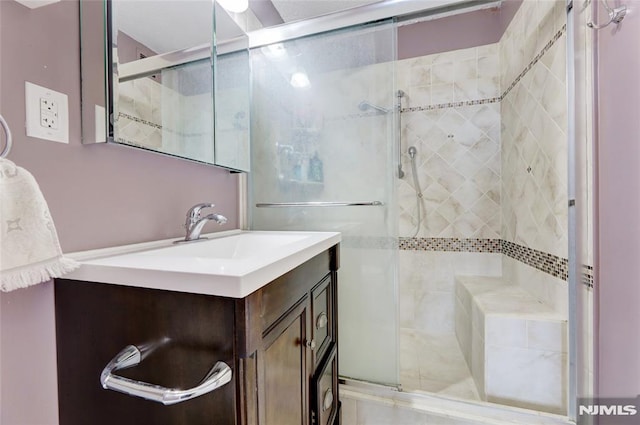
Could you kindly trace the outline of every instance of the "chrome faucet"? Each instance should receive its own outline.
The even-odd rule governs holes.
[[[201,215],[202,210],[205,208],[213,208],[215,205],[211,203],[200,203],[202,204],[197,204],[188,210],[185,223],[186,235],[184,240],[178,242],[187,242],[207,239],[199,237],[204,225],[209,221],[214,221],[221,225],[225,224],[227,222],[227,218],[222,215],[215,213],[209,214],[203,217]]]

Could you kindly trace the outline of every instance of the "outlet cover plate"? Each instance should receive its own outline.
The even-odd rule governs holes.
[[[39,8],[40,7],[59,2],[61,0],[15,0],[19,3],[31,9]]]
[[[64,143],[69,143],[68,96],[64,94],[25,81],[26,127],[27,136]],[[55,111],[45,111],[42,104],[55,104]],[[55,125],[46,127],[45,122],[50,122],[51,117],[55,120]]]

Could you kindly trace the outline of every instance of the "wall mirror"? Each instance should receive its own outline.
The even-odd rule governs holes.
[[[249,171],[249,61],[247,36],[223,9],[210,0],[175,1],[171,0],[108,0],[100,1],[82,0],[81,5],[82,120],[83,144],[112,142],[240,171]],[[232,47],[233,51],[217,48],[216,40]]]

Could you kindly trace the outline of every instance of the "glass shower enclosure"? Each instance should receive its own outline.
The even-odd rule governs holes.
[[[339,369],[342,377],[390,385],[398,385],[397,239],[398,233],[394,198],[397,157],[397,115],[399,111],[394,93],[395,25],[389,20],[252,48],[250,54],[253,77],[252,98],[252,172],[249,176],[250,206],[250,227],[254,230],[338,231],[342,233],[338,302],[340,346]]]

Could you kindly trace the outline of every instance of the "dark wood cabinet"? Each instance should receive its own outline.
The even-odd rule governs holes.
[[[311,412],[313,422],[319,425],[328,425],[334,423],[334,417],[338,402],[338,381],[337,358],[337,350],[332,350],[331,354],[317,371],[312,382],[312,395],[313,393]]]
[[[306,382],[307,376],[306,347],[304,343],[307,337],[307,321],[308,309],[304,303],[299,305],[281,321],[279,325],[268,333],[264,339],[264,346],[262,350],[263,360],[260,365],[262,384],[264,391],[264,425],[305,425],[308,407]]]
[[[336,425],[340,423],[340,405],[338,397],[337,330],[337,272],[339,265],[339,245],[335,245],[246,297],[239,299],[62,279],[55,282],[60,425],[110,424],[199,425]],[[100,385],[100,372],[126,345],[156,344],[158,348],[136,367],[117,371],[121,376],[172,388],[189,388],[198,383],[216,361],[224,361],[232,369],[232,380],[220,388],[194,399],[168,406],[104,389]]]

